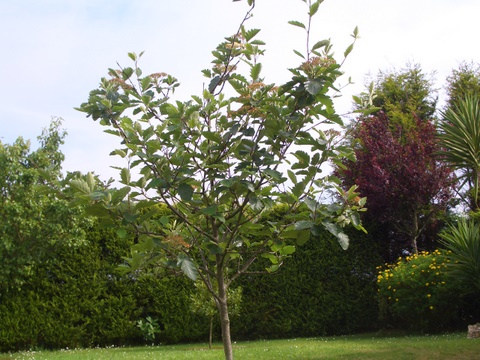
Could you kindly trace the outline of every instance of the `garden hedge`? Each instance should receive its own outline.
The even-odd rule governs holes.
[[[0,351],[26,349],[131,345],[145,343],[145,339],[137,323],[150,317],[160,326],[154,343],[167,343],[208,341],[209,319],[190,311],[190,297],[195,288],[192,282],[184,277],[139,277],[135,274],[122,275],[115,270],[129,250],[131,243],[116,236],[115,231],[92,226],[87,232],[86,244],[74,246],[57,246],[48,259],[37,267],[28,282],[21,287],[7,292],[0,289]],[[374,329],[377,325],[376,280],[375,267],[379,264],[375,249],[366,236],[354,231],[350,248],[344,252],[332,237],[326,233],[299,247],[278,273],[271,275],[246,275],[238,283],[243,289],[241,316],[232,318],[232,331],[235,339],[270,338],[341,334]],[[215,335],[219,338],[218,326]]]
[[[317,236],[298,248],[291,258],[286,260],[283,268],[275,274],[245,276],[240,282],[243,289],[244,299],[240,318],[232,320],[232,330],[234,335],[244,339],[273,338],[331,335],[373,330],[377,328],[377,311],[375,282],[376,280],[375,267],[380,261],[374,246],[367,237],[358,232],[350,233],[351,243],[347,251],[342,250],[333,236],[326,232],[321,236]]]

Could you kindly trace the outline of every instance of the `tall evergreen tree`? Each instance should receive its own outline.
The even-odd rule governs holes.
[[[480,100],[480,64],[476,64],[472,62],[462,62],[457,69],[453,69],[451,74],[447,77],[446,92],[447,97],[445,111],[449,109],[453,110],[460,105],[460,103],[468,97],[475,96]]]

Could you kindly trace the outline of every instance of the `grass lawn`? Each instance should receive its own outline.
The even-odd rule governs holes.
[[[467,339],[465,333],[444,335],[393,337],[382,337],[371,335],[364,335],[301,339],[278,340],[243,342],[234,344],[234,354],[236,359],[252,359],[256,360],[269,359],[281,360],[286,359],[391,359],[399,360],[406,359],[480,359],[480,339]],[[216,343],[213,350],[208,350],[207,344],[197,344],[166,346],[118,348],[69,350],[36,352],[32,351],[8,354],[0,354],[0,360],[14,359],[21,360],[99,360],[121,359],[142,360],[158,359],[165,360],[177,359],[182,360],[223,359],[223,351],[220,343]]]

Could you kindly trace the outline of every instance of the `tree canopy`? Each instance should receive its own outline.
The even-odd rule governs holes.
[[[369,117],[361,116],[351,126],[349,141],[355,148],[356,161],[349,160],[336,169],[346,189],[357,184],[361,196],[367,197],[367,206],[369,210],[365,216],[369,219],[370,225],[377,224],[381,225],[384,241],[390,243],[386,260],[398,257],[406,249],[417,252],[417,241],[428,225],[437,215],[445,211],[452,195],[453,177],[447,165],[438,161],[436,152],[439,148],[436,132],[432,117],[435,111],[436,98],[431,81],[417,64],[400,72],[380,73],[375,87],[371,86],[368,92],[354,98],[358,107],[370,103],[373,108]],[[365,100],[368,95],[370,101]]]
[[[122,187],[102,189],[91,175],[73,180],[71,184],[89,208],[99,217],[116,217],[123,223],[118,232],[120,236],[134,236],[137,240],[128,265],[133,269],[151,265],[158,270],[181,269],[189,278],[202,280],[214,298],[219,310],[226,358],[232,358],[228,304],[228,288],[240,275],[248,273],[250,266],[260,258],[268,259],[267,272],[276,271],[295,250],[295,245],[302,244],[323,227],[335,235],[343,248],[348,247],[348,237],[342,229],[349,224],[363,230],[358,213],[365,202],[357,196],[355,185],[345,191],[339,188],[332,177],[323,173],[323,166],[331,161],[338,162],[353,155],[351,148],[338,144],[339,131],[324,130],[326,125],[344,126],[341,118],[336,114],[330,93],[334,90],[337,78],[342,75],[341,64],[333,57],[332,46],[327,39],[310,44],[311,18],[316,14],[322,1],[308,1],[308,24],[293,20],[289,23],[306,31],[308,53],[294,52],[303,59],[298,67],[291,69],[291,80],[279,86],[267,83],[263,77],[261,59],[264,43],[256,39],[259,29],[246,29],[244,23],[250,17],[255,3],[249,0],[251,7],[237,32],[219,45],[213,52],[213,67],[202,71],[209,83],[203,93],[186,101],[173,101],[169,98],[179,84],[173,76],[162,73],[144,75],[138,63],[142,54],[129,53],[133,66],[109,70],[109,78],[103,78],[98,89],[91,91],[88,101],[78,108],[106,127],[105,131],[119,137],[124,145],[112,153],[128,160],[126,166],[120,169]],[[266,224],[258,223],[262,214],[271,210],[276,203],[287,204],[287,212],[284,217]],[[338,192],[341,203],[324,202],[326,194],[332,190]],[[158,215],[158,204],[164,204],[174,214],[170,217]],[[344,52],[345,58],[353,48],[353,43]],[[356,28],[352,38],[357,38]]]
[[[43,191],[42,186],[51,180],[58,181],[62,178],[61,167],[64,156],[59,148],[63,142],[66,133],[61,129],[61,119],[54,119],[38,138],[40,147],[32,152],[30,142],[19,137],[13,144],[4,144],[0,142],[0,218],[0,255],[3,260],[3,264],[0,271],[0,283],[4,286],[21,286],[35,269],[35,264],[43,258],[57,242],[61,242],[73,244],[81,242],[84,234],[81,228],[80,209],[70,207],[68,202],[58,198],[53,194]],[[16,285],[12,285],[11,279],[15,280]]]
[[[459,106],[460,103],[468,97],[475,96],[480,99],[480,65],[472,62],[462,62],[457,69],[453,69],[451,74],[447,79],[446,90],[447,98],[445,110],[452,109]]]

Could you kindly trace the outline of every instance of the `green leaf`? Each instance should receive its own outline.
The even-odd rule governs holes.
[[[123,200],[128,193],[130,192],[131,188],[127,186],[120,189],[112,191],[112,203],[116,204]]]
[[[127,233],[127,231],[123,228],[118,228],[116,231],[118,237],[122,239],[126,237]]]
[[[358,27],[357,25],[354,29],[353,33],[353,37],[356,38],[357,38],[359,33]]]
[[[305,56],[298,51],[297,50],[293,50],[294,53],[300,57],[305,60]]]
[[[306,230],[306,229],[310,230],[314,225],[314,224],[312,221],[308,220],[302,220],[295,223],[295,230]]]
[[[284,247],[279,250],[280,254],[284,256],[285,255],[289,255],[293,254],[296,250],[296,247],[292,245],[289,245]]]
[[[153,189],[165,189],[169,187],[168,184],[165,179],[160,178],[156,178],[149,182],[149,183],[146,188],[146,190]]]
[[[126,168],[122,168],[121,173],[120,171],[121,182],[126,185],[130,184],[131,178],[130,170]]]
[[[218,75],[211,80],[211,81],[208,88],[210,93],[213,93],[220,82],[221,81],[221,77]]]
[[[149,76],[147,76],[141,80],[141,82],[142,90],[145,91],[150,87],[151,81],[151,77]]]
[[[314,51],[318,49],[329,45],[330,44],[330,40],[322,40],[320,41],[319,41],[313,45],[311,51]]]
[[[222,138],[221,137],[218,133],[209,131],[206,131],[202,132],[202,134],[206,139],[212,141],[216,143],[220,143],[222,142]]]
[[[296,243],[299,247],[300,246],[304,245],[310,238],[310,231],[308,230],[304,230],[300,231],[297,231],[297,234]]]
[[[257,197],[252,196],[252,197],[249,198],[249,203],[253,211],[257,212],[261,211],[264,207],[265,206],[263,202]]]
[[[326,229],[331,233],[336,236],[338,236],[336,235],[342,231],[342,230],[340,226],[336,224],[326,221],[324,221],[323,224]]]
[[[341,227],[337,224],[332,223],[325,221],[324,220],[323,224],[327,230],[335,236],[343,250],[349,249],[348,248],[349,244],[349,240],[348,235],[347,235],[343,232]]]
[[[279,171],[271,169],[265,169],[264,172],[266,174],[278,182],[282,181],[283,183],[284,178],[283,178],[281,173]]]
[[[269,273],[273,273],[277,271],[280,267],[280,265],[276,264],[266,268],[266,271]]]
[[[339,243],[343,250],[347,250],[349,246],[349,236],[342,232],[338,234],[337,235],[337,239]]]
[[[117,149],[115,150],[109,154],[112,155],[118,155],[122,157],[123,158],[125,158],[127,154],[126,153],[125,151],[120,149]]]
[[[287,170],[287,174],[289,178],[292,182],[293,184],[297,184],[297,180],[296,176],[294,172],[290,170]]]
[[[353,46],[355,45],[351,44],[347,47],[347,48],[344,53],[344,57],[346,57],[350,54],[353,49]]]
[[[357,212],[355,212],[351,214],[351,218],[352,224],[356,227],[360,226],[361,225],[361,221],[360,216]]]
[[[316,95],[323,89],[324,85],[324,81],[320,79],[315,79],[308,82],[307,81],[307,86],[306,88],[307,92],[314,96]]]
[[[302,23],[298,21],[288,21],[288,23],[294,26],[300,27],[301,28],[306,29],[306,26]]]
[[[134,71],[131,67],[126,67],[128,68],[124,68],[122,72],[123,76],[123,79],[126,80],[128,79],[133,75]]]
[[[317,13],[319,6],[323,0],[321,1],[317,1],[310,6],[309,15],[311,17],[315,15]]]
[[[211,255],[216,255],[221,254],[223,253],[223,249],[219,246],[216,244],[212,242],[210,242],[205,245],[205,246]]]
[[[364,207],[365,206],[367,201],[367,197],[362,197],[359,202],[358,204],[360,207]]]
[[[131,52],[130,53],[129,51],[128,56],[131,60],[136,61],[137,59],[137,57],[135,53]]]
[[[310,230],[306,229],[307,230],[290,230],[284,231],[280,236],[284,239],[294,239],[296,243],[296,244],[300,246],[304,244],[309,240],[310,236]]]
[[[70,186],[71,186],[76,189],[85,194],[89,194],[92,192],[87,182],[83,179],[75,179],[70,182]]]
[[[292,193],[298,198],[300,198],[303,194],[305,190],[306,186],[306,184],[302,181],[298,183],[292,188]]]
[[[278,258],[274,255],[270,253],[263,253],[261,256],[264,258],[268,259],[273,264],[278,264]]]
[[[312,198],[308,197],[307,196],[304,201],[307,206],[308,207],[310,211],[315,212],[317,209],[318,205],[316,200]]]
[[[381,110],[381,108],[379,107],[370,107],[372,108],[364,109],[359,109],[352,112],[357,113],[361,113],[363,115],[368,115],[373,114]]]
[[[363,105],[363,101],[359,96],[353,95],[352,98],[356,104],[361,106]]]
[[[106,192],[98,190],[94,191],[90,194],[90,198],[94,201],[98,201],[107,199],[108,194]]]
[[[309,166],[310,162],[310,156],[304,151],[298,150],[293,155],[300,161],[291,167],[293,168],[305,168]]]
[[[207,215],[213,216],[214,215],[217,213],[217,209],[218,209],[217,205],[212,205],[200,210],[200,213]]]
[[[252,79],[254,82],[258,82],[259,80],[259,76],[262,68],[262,64],[260,63],[258,63],[253,66],[252,67],[250,71],[250,75]]]
[[[260,32],[260,29],[250,29],[247,31],[243,31],[243,28],[242,30],[243,36],[247,42],[248,42]]]
[[[179,266],[184,274],[189,278],[194,281],[196,281],[198,275],[198,271],[196,266],[192,259],[183,254],[180,254],[178,258],[177,266]]]
[[[193,187],[191,185],[184,183],[180,183],[177,191],[180,197],[183,201],[190,201],[192,198],[194,191]]]

